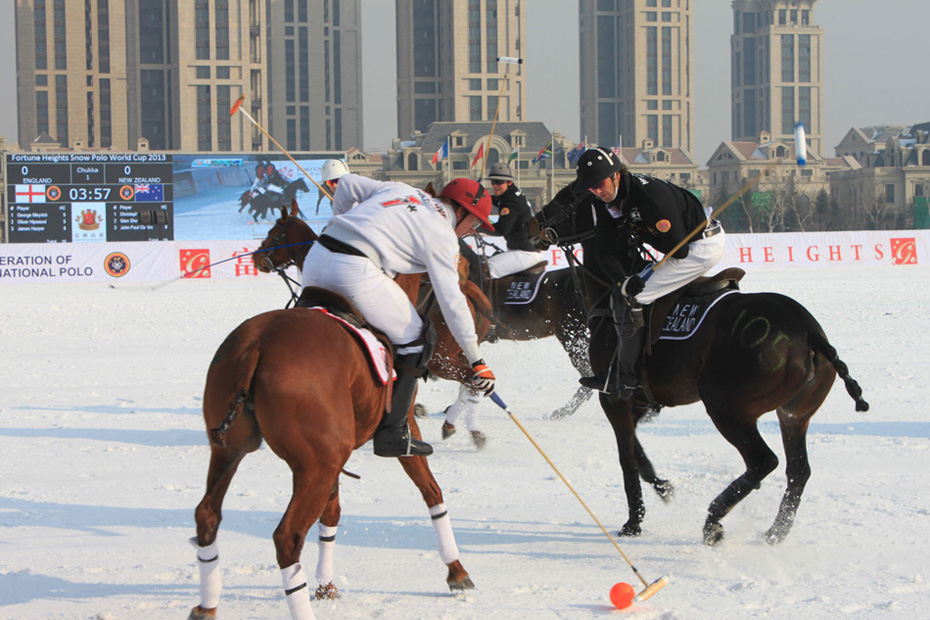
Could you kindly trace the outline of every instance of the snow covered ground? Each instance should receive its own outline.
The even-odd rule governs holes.
[[[463,595],[450,595],[425,505],[397,463],[373,456],[369,445],[356,452],[347,466],[363,478],[342,482],[343,514],[336,555],[336,582],[344,596],[336,602],[313,603],[318,618],[502,618],[575,619],[625,616],[639,620],[921,618],[930,603],[930,421],[928,415],[930,268],[922,266],[755,271],[742,282],[744,291],[774,290],[794,297],[814,312],[873,408],[862,415],[838,383],[811,425],[809,444],[813,473],[790,537],[777,547],[762,542],[786,483],[782,466],[724,520],[726,539],[717,549],[702,545],[701,530],[707,504],[743,468],[737,453],[713,428],[699,405],[666,410],[639,433],[660,474],[676,483],[676,496],[666,505],[649,491],[643,537],[618,542],[647,580],[670,574],[671,584],[653,598],[622,612],[612,609],[607,592],[618,581],[641,585],[618,553],[511,420],[489,402],[481,410],[481,426],[490,438],[486,450],[476,452],[464,430],[443,443],[440,411],[456,394],[456,385],[434,381],[422,388],[420,400],[434,413],[420,424],[437,451],[429,461],[446,497],[462,557],[478,589]],[[0,283],[0,464],[0,620],[185,618],[199,599],[193,549],[186,540],[194,533],[193,510],[202,495],[209,451],[199,409],[205,372],[216,347],[230,330],[252,314],[283,306],[289,295],[277,279],[269,275],[252,281],[180,281],[158,290],[111,290],[104,284],[29,285]],[[547,413],[569,399],[577,376],[554,339],[526,343],[500,343],[482,347],[505,401],[605,525],[615,532],[627,514],[613,436],[594,398],[571,418],[549,421]],[[266,447],[245,459],[227,498],[219,541],[225,588],[218,616],[228,619],[287,618],[271,536],[290,495],[289,471]],[[782,452],[774,414],[762,418],[763,435],[781,458]],[[303,555],[310,577],[316,561],[315,527]]]

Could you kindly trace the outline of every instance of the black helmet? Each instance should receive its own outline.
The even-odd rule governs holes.
[[[586,150],[580,157],[576,165],[577,183],[584,189],[589,189],[599,184],[616,172],[621,170],[622,165],[618,156],[607,149],[598,147]]]

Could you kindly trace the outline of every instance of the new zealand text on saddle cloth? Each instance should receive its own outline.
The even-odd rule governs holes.
[[[740,292],[735,290],[728,290],[719,295],[694,298],[688,298],[682,297],[668,313],[661,331],[659,339],[678,340],[685,340],[695,333],[700,326],[706,315],[713,306],[724,297],[730,294]]]
[[[387,365],[388,352],[385,347],[369,330],[357,327],[337,316],[329,312],[326,308],[317,306],[306,309],[319,311],[336,320],[353,333],[358,336],[360,341],[365,344],[362,348],[366,353],[369,359],[376,370],[382,385],[386,384],[388,380],[388,363]],[[391,379],[396,378],[396,374],[392,369]]]

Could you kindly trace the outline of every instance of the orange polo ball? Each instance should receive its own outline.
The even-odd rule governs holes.
[[[615,584],[610,591],[610,599],[613,605],[618,609],[624,609],[632,605],[633,600],[636,594],[634,589],[630,584],[623,582]]]

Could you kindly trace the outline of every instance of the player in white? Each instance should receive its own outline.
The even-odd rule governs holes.
[[[321,180],[328,190],[330,196],[334,196],[336,190],[338,186],[339,179],[348,174],[349,174],[349,169],[346,163],[339,159],[329,159],[324,162],[321,168]],[[324,192],[318,192],[318,200],[316,206],[316,213],[319,214],[319,208],[322,201],[325,196]],[[339,213],[334,211],[334,215]]]
[[[480,227],[494,231],[488,219],[492,207],[490,196],[480,184],[470,179],[456,179],[446,185],[438,199],[404,183],[378,181],[347,173],[340,178],[334,198],[334,212],[341,214],[330,219],[319,241],[309,251],[302,268],[302,285],[321,287],[347,296],[370,324],[384,332],[395,346],[395,367],[398,377],[394,385],[390,412],[386,414],[374,437],[374,454],[390,457],[432,454],[432,446],[411,437],[406,419],[415,392],[417,375],[427,365],[435,344],[435,330],[417,314],[415,308],[392,278],[397,274],[428,273],[438,304],[451,332],[473,369],[472,385],[489,396],[494,391],[495,377],[481,358],[473,320],[464,295],[460,290],[457,270],[458,238]]]

